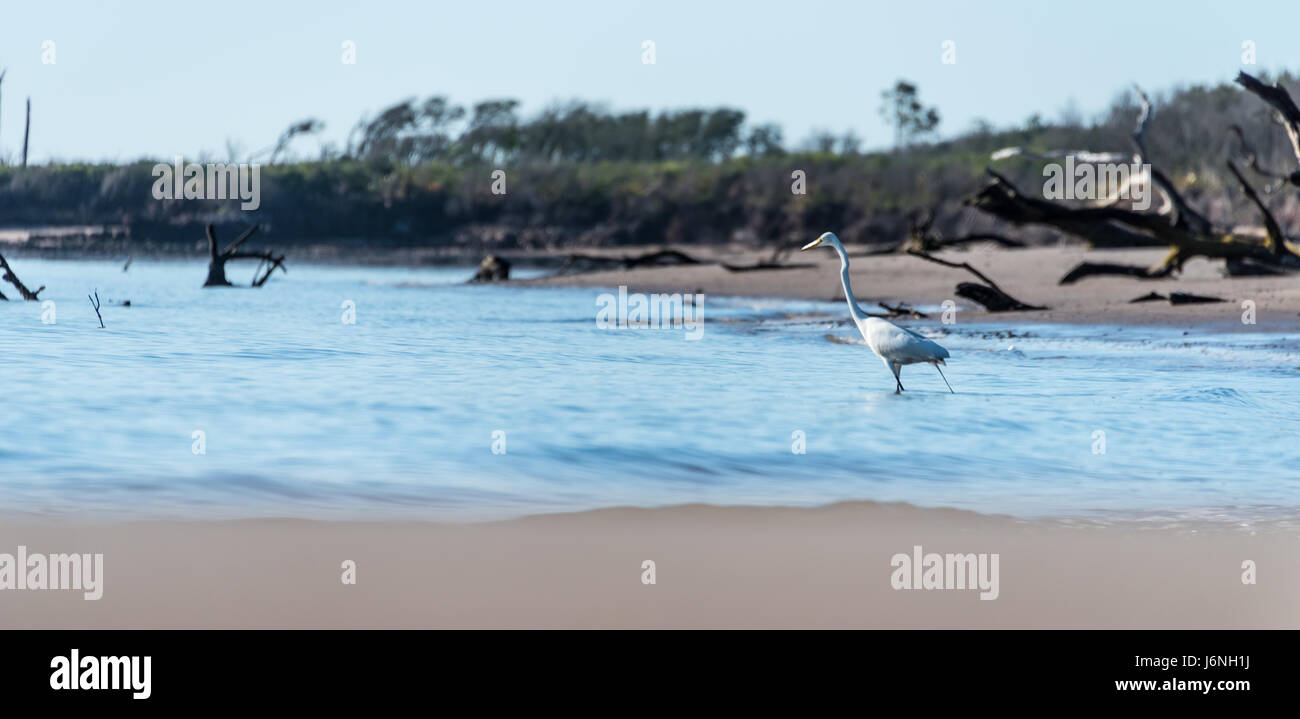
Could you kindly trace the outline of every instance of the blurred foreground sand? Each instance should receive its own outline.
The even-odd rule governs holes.
[[[0,529],[0,551],[104,553],[104,598],[86,602],[79,591],[0,591],[0,628],[528,628],[665,627],[708,628],[983,628],[1300,628],[1300,535],[1283,527],[1195,524],[1164,526],[1132,520],[1103,527],[1056,521],[1031,521],[906,505],[848,502],[820,508],[683,506],[654,509],[619,508],[470,524],[324,522],[296,520],[128,523],[5,521]],[[928,553],[999,553],[999,598],[981,602],[977,590],[893,590],[890,559],[918,544]],[[356,561],[356,585],[341,583],[343,560]],[[1244,560],[1256,562],[1258,584],[1241,583]],[[656,562],[656,584],[641,584],[643,560]]]

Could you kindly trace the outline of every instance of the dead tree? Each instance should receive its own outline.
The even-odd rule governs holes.
[[[1244,89],[1260,98],[1274,109],[1278,120],[1286,130],[1296,161],[1300,164],[1300,109],[1285,88],[1278,83],[1268,86],[1256,78],[1244,72],[1239,72],[1236,80]],[[1300,187],[1300,170],[1288,174],[1280,173],[1270,173],[1262,171],[1254,161],[1254,154],[1251,150],[1252,164],[1262,174],[1273,174],[1277,177],[1282,177],[1295,186]],[[1240,127],[1237,134],[1241,136]]]
[[[225,266],[226,261],[241,259],[258,259],[259,263],[250,286],[260,288],[277,268],[287,273],[283,265],[285,255],[276,255],[269,250],[245,252],[239,251],[239,247],[257,232],[259,225],[254,224],[245,231],[223,251],[219,251],[213,223],[207,223],[206,230],[209,248],[209,262],[208,275],[203,287],[228,287],[234,285],[226,279]]]
[[[19,292],[23,300],[30,301],[39,301],[38,294],[46,288],[43,285],[34,291],[29,290],[19,279],[13,271],[4,257],[0,254],[0,270],[2,270],[0,278],[12,284]],[[2,293],[0,293],[0,300],[8,301],[8,298]]]
[[[1177,272],[1194,256],[1224,260],[1229,274],[1257,274],[1262,266],[1278,271],[1300,271],[1300,256],[1284,235],[1274,217],[1230,159],[1227,167],[1262,214],[1267,235],[1264,240],[1214,225],[1187,202],[1166,174],[1148,159],[1144,139],[1151,113],[1150,101],[1139,89],[1141,108],[1132,139],[1136,150],[1131,157],[1122,153],[1064,152],[1084,162],[1128,162],[1149,167],[1151,183],[1160,196],[1162,205],[1152,213],[1119,206],[1118,199],[1127,188],[1112,188],[1111,196],[1081,207],[1025,195],[1009,179],[991,169],[986,170],[993,180],[965,203],[1015,225],[1038,224],[1049,226],[1088,241],[1093,246],[1165,245],[1171,249],[1163,260],[1148,268],[1104,263],[1082,262],[1059,280],[1064,285],[1090,275],[1121,275],[1148,279],[1168,277]],[[1021,154],[1035,155],[1015,147],[994,153],[994,160]]]
[[[26,119],[22,153],[22,167],[27,168],[28,152],[28,145],[30,129],[31,111],[31,102],[29,96],[26,103]]]
[[[0,90],[2,90],[3,81],[7,72],[7,68],[3,69],[0,69]],[[6,164],[6,159],[0,154],[0,164]],[[2,110],[2,102],[0,102],[0,110]],[[0,94],[0,98],[2,98],[2,94]]]

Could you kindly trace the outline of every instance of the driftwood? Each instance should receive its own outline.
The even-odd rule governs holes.
[[[508,279],[511,268],[511,262],[490,253],[481,262],[474,277],[468,282],[472,283],[504,281]]]
[[[805,269],[816,267],[816,265],[811,263],[798,263],[792,264],[774,263],[766,261],[762,261],[752,265],[733,265],[726,263],[720,263],[723,268],[730,272],[742,272],[776,270]]]
[[[1226,300],[1216,297],[1197,295],[1181,291],[1176,291],[1167,296],[1152,292],[1129,301],[1129,304],[1153,301],[1162,301],[1166,300],[1171,304],[1175,305],[1188,304],[1225,302]]]
[[[887,310],[887,313],[865,313],[869,316],[883,318],[908,317],[919,319],[929,318],[927,314],[920,312],[908,305],[901,303],[897,305],[893,305],[883,302],[877,302],[877,304]]]
[[[245,231],[223,251],[219,251],[213,223],[208,223],[205,228],[209,245],[209,264],[208,275],[203,287],[226,286],[234,286],[226,279],[225,266],[226,261],[238,259],[258,259],[259,263],[250,286],[261,287],[276,269],[287,272],[283,265],[285,255],[276,255],[270,251],[239,252],[238,248],[258,231],[259,226],[255,223]]]
[[[959,296],[974,301],[992,312],[1032,310],[1041,310],[1047,308],[1025,304],[1007,294],[992,280],[966,262],[956,263],[937,258],[929,253],[956,246],[961,246],[980,241],[993,241],[1005,247],[1022,247],[1023,243],[999,235],[988,233],[971,234],[960,237],[947,239],[942,238],[932,229],[935,218],[933,212],[927,212],[911,222],[909,237],[901,247],[906,253],[946,267],[967,270],[985,283],[959,282],[954,292]]]
[[[38,294],[46,288],[43,285],[34,291],[29,290],[21,281],[13,271],[4,257],[0,254],[0,279],[8,282],[14,286],[18,291],[23,300],[31,301],[35,301],[39,300]],[[8,301],[8,298],[2,293],[0,293],[0,300]]]
[[[703,263],[688,255],[677,250],[661,250],[636,256],[611,257],[576,254],[569,254],[556,274],[574,274],[601,270],[628,269],[645,266],[696,265]]]
[[[1217,303],[1227,301],[1221,298],[1209,296],[1202,296],[1180,291],[1175,291],[1170,294],[1168,299],[1172,305],[1207,303]]]
[[[798,269],[806,269],[816,267],[814,263],[799,263],[789,264],[785,261],[793,249],[792,245],[783,244],[775,247],[771,255],[766,259],[751,265],[736,265],[725,263],[720,263],[723,268],[730,272],[741,272]]]
[[[1120,153],[1066,152],[1085,162],[1128,162],[1149,167],[1152,186],[1161,196],[1162,206],[1154,212],[1137,211],[1116,205],[1117,196],[1082,207],[1026,196],[1008,179],[989,168],[991,182],[965,203],[1013,224],[1039,224],[1049,226],[1088,241],[1093,246],[1123,246],[1164,245],[1171,249],[1162,261],[1149,267],[1083,262],[1058,281],[1065,285],[1091,275],[1119,275],[1148,279],[1168,277],[1181,270],[1186,262],[1196,256],[1224,260],[1228,274],[1242,271],[1257,275],[1263,266],[1282,272],[1300,270],[1300,256],[1284,235],[1274,216],[1230,159],[1226,165],[1263,217],[1267,235],[1264,241],[1215,226],[1187,202],[1168,177],[1148,158],[1144,139],[1151,115],[1151,103],[1139,88],[1141,107],[1132,139],[1136,151],[1130,158]],[[1281,87],[1252,86],[1244,73],[1237,79],[1284,113],[1300,119],[1290,98]],[[994,153],[994,159],[1027,153],[1015,147]],[[1300,144],[1295,144],[1300,124],[1287,125],[1300,160]]]
[[[1048,309],[1045,307],[1026,304],[1006,293],[992,280],[966,262],[956,263],[937,258],[919,249],[909,248],[906,253],[947,267],[966,270],[982,280],[984,284],[964,282],[958,284],[956,290],[957,295],[978,303],[991,312],[1037,310]]]
[[[1137,277],[1141,279],[1152,279],[1165,276],[1165,273],[1153,274],[1148,268],[1112,263],[1082,262],[1058,280],[1058,284],[1065,285],[1091,275],[1124,275]]]
[[[1145,295],[1133,299],[1129,301],[1130,304],[1154,301],[1168,300],[1168,298],[1164,295],[1159,294],[1153,291]]]
[[[1070,207],[1056,202],[1025,196],[1010,180],[991,170],[992,182],[967,202],[974,207],[1016,224],[1045,224],[1087,240],[1103,235],[1118,237],[1146,236],[1168,245],[1171,251],[1159,263],[1146,268],[1105,263],[1082,263],[1060,279],[1060,284],[1068,284],[1090,275],[1122,275],[1149,279],[1167,277],[1181,270],[1186,262],[1196,256],[1226,260],[1229,273],[1246,261],[1271,266],[1282,271],[1300,270],[1300,256],[1282,234],[1275,219],[1230,160],[1228,167],[1264,215],[1269,237],[1265,242],[1224,229],[1212,227],[1197,214],[1182,212],[1174,214],[1144,213],[1117,207]]]

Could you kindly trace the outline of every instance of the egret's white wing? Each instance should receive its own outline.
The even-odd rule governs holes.
[[[933,341],[914,331],[877,318],[869,318],[863,325],[863,331],[869,345],[875,353],[889,361],[901,364],[932,361],[949,357],[948,351]]]

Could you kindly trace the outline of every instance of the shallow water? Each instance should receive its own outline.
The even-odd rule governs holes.
[[[1300,362],[1293,339],[1263,334],[1191,335],[1168,329],[1034,325],[914,324],[949,348],[952,395],[929,365],[903,369],[904,394],[895,396],[888,372],[864,345],[830,342],[827,335],[858,341],[841,304],[708,297],[702,338],[690,342],[681,329],[597,329],[597,290],[464,286],[469,270],[363,268],[295,265],[262,289],[201,289],[203,263],[136,261],[125,274],[118,262],[21,260],[11,262],[28,285],[48,284],[56,322],[43,325],[41,303],[0,302],[0,513],[175,517],[467,518],[627,504],[819,504],[848,499],[900,501],[1028,516],[1200,515],[1233,521],[1293,513],[1300,502]],[[98,288],[107,329],[100,329],[85,294]],[[344,301],[355,302],[356,324],[342,323]],[[504,432],[505,453],[493,453],[494,432]],[[797,431],[806,438],[806,453],[794,453]],[[203,431],[204,453],[195,454],[195,431]]]

